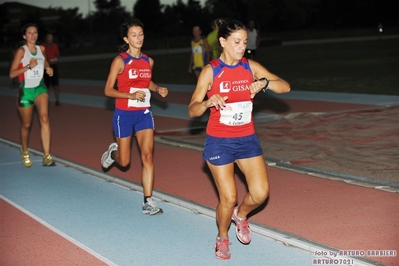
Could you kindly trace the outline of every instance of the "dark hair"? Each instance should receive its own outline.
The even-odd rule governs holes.
[[[220,18],[213,20],[211,25],[212,27],[217,29],[224,23],[224,19]]]
[[[22,36],[25,35],[28,28],[33,26],[34,27],[37,29],[38,32],[38,26],[36,24],[32,23],[28,23],[26,24],[22,27],[21,32]]]
[[[218,36],[218,40],[221,36],[222,37],[225,39],[226,39],[234,32],[240,30],[246,30],[247,32],[247,29],[244,24],[236,20],[226,20],[220,19],[221,25],[219,25]]]
[[[122,39],[127,36],[129,29],[130,28],[134,26],[138,26],[144,29],[144,25],[139,19],[135,18],[126,18],[120,27],[120,35]],[[120,52],[124,52],[128,50],[129,46],[129,44],[124,42],[124,43],[118,46],[119,53]]]

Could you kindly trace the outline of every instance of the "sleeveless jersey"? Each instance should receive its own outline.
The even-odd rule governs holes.
[[[215,30],[208,34],[207,39],[208,43],[212,49],[212,59],[215,59],[219,57],[221,53],[222,49],[219,42],[218,37],[218,30]]]
[[[18,68],[22,68],[28,64],[30,63],[31,58],[36,58],[37,60],[38,65],[33,68],[30,71],[29,69],[23,73],[18,76],[18,79],[21,84],[22,88],[34,88],[40,85],[41,82],[43,78],[44,72],[44,61],[45,59],[42,53],[40,46],[36,45],[35,48],[36,46],[37,53],[34,55],[31,53],[26,45],[21,46],[25,51],[23,58],[21,60]]]
[[[117,84],[118,90],[122,92],[133,93],[140,89],[146,93],[145,101],[143,102],[136,100],[117,98],[116,101],[116,108],[123,110],[144,110],[150,107],[150,103],[151,93],[148,88],[152,77],[152,72],[148,55],[143,54],[138,58],[133,57],[126,52],[120,54],[124,62],[124,69],[121,74],[118,75],[117,80]]]
[[[204,41],[204,38],[202,38],[198,41],[192,40],[191,43],[192,52],[193,56],[193,69],[197,68],[201,68],[201,69],[207,64],[206,49]]]
[[[213,69],[213,81],[211,89],[207,93],[208,98],[215,94],[219,94],[222,96],[228,96],[228,100],[226,102],[226,107],[218,110],[214,107],[210,108],[210,114],[207,127],[207,134],[214,137],[232,138],[248,136],[254,134],[255,130],[252,115],[252,109],[253,101],[250,96],[249,86],[253,81],[253,75],[248,62],[246,58],[242,58],[236,65],[232,66],[227,65],[218,58],[211,61],[210,64]]]

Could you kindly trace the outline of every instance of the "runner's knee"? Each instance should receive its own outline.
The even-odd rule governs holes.
[[[119,157],[117,161],[119,165],[123,167],[127,167],[130,163],[130,157]]]
[[[234,208],[237,202],[237,194],[235,193],[230,193],[227,195],[220,195],[220,202],[223,207],[230,208]]]

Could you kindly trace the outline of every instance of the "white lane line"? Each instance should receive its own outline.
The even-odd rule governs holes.
[[[281,243],[286,246],[291,247],[298,248],[306,252],[313,253],[317,251],[322,251],[326,254],[325,258],[332,259],[336,258],[333,254],[338,251],[338,249],[324,245],[302,237],[283,231],[269,227],[266,225],[251,221],[250,223],[252,232],[256,233],[261,236],[268,238]],[[138,192],[142,190],[141,185],[135,183],[118,177],[114,175],[96,170],[64,159],[59,158],[52,156],[59,163],[72,168],[86,174],[91,177],[101,179],[116,185]],[[212,219],[216,218],[215,209],[198,203],[187,200],[171,194],[156,190],[153,190],[153,197],[159,200],[188,210],[201,215],[206,216]],[[375,262],[366,258],[344,256],[340,258],[348,258],[354,261],[354,266],[370,266],[375,265]],[[0,138],[0,141],[16,147],[19,146],[14,142]],[[31,152],[41,154],[39,150],[30,149]]]
[[[2,195],[0,195],[0,198],[10,204],[17,209],[35,220],[44,226],[52,231],[70,242],[75,245],[84,250],[93,256],[105,263],[109,265],[116,265],[118,264],[114,263],[96,252],[83,244],[54,227],[48,223],[27,210],[10,200]]]

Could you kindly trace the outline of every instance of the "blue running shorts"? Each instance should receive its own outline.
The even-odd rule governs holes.
[[[115,109],[113,119],[113,123],[114,133],[116,138],[124,138],[132,135],[137,132],[141,130],[148,129],[154,129],[154,121],[152,113],[150,108],[146,109],[147,110],[128,111],[117,109]]]
[[[263,152],[258,136],[255,134],[248,136],[244,137],[232,138],[220,138],[214,137],[207,135],[205,141],[204,149],[202,157],[204,161],[207,161],[213,165],[225,165],[233,162],[237,159],[241,159],[255,157],[263,154]]]

